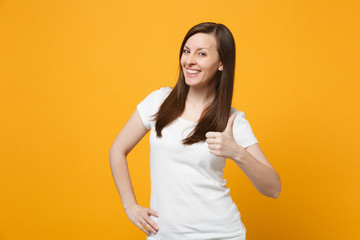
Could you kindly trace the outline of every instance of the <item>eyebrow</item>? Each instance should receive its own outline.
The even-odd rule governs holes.
[[[204,49],[209,50],[209,49],[203,47],[201,48],[197,48],[196,51]],[[185,45],[184,47],[188,49],[190,48]]]

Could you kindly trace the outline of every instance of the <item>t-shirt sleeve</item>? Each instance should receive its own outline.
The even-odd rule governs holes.
[[[257,139],[255,136],[249,123],[245,117],[245,113],[244,112],[233,109],[233,110],[236,115],[233,125],[233,132],[234,138],[237,143],[244,148],[245,148],[253,144],[258,143]]]
[[[163,101],[168,95],[171,91],[172,89],[168,87],[163,87],[159,89],[152,92],[142,101],[137,105],[137,109],[139,113],[141,119],[144,125],[147,129],[151,129],[151,128],[154,124],[154,114],[156,114]]]

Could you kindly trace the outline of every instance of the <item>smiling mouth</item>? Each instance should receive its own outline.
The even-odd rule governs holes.
[[[187,73],[192,74],[196,74],[200,73],[200,70],[188,69],[186,69]]]

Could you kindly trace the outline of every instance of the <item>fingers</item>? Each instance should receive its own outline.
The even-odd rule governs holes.
[[[139,223],[135,225],[140,229],[146,234],[149,236],[151,235],[151,232],[146,229],[141,223]]]
[[[207,132],[205,136],[207,138],[215,138],[220,136],[222,134],[219,132]]]
[[[214,144],[209,144],[208,147],[210,150],[220,150],[218,151],[222,150],[222,147],[220,145]]]
[[[158,233],[159,228],[155,221],[152,220],[154,219],[151,219],[150,215],[155,215],[153,216],[159,217],[158,213],[152,209],[143,207],[138,205],[136,205],[133,207],[128,209],[127,213],[131,221],[140,229],[145,233],[150,236],[152,232],[154,234]]]
[[[158,212],[156,212],[156,211],[152,209],[148,209],[148,213],[157,217],[159,217]]]
[[[213,132],[209,132],[206,134],[207,140],[206,138],[206,142],[208,145],[209,150],[212,155],[219,157],[223,157],[222,151],[224,150],[224,138],[222,134],[223,133]]]
[[[219,150],[219,149],[221,146],[221,139],[222,141],[221,133],[213,132],[208,132],[206,135],[207,139],[206,140],[207,145],[208,143],[208,148],[211,150]],[[212,151],[209,152],[215,155]]]
[[[215,156],[219,157],[223,157],[220,151],[216,150],[210,150],[210,153],[214,155]]]
[[[227,132],[232,134],[233,128],[233,123],[236,116],[236,114],[233,114],[228,120],[228,122],[226,128],[224,132]]]
[[[157,233],[157,232],[152,225],[153,224],[155,223],[148,217],[146,217],[141,219],[140,218],[140,222],[142,225],[143,226],[147,228],[147,231],[144,233],[148,233],[146,234],[151,235],[151,232],[155,234]]]
[[[219,138],[207,138],[206,141],[208,144],[215,144],[220,143]]]
[[[157,232],[159,228],[155,222],[148,216],[144,219],[146,220],[149,225],[150,223],[151,230],[152,228],[155,232],[153,233],[156,233]],[[149,215],[153,215],[157,217],[159,217],[158,213],[155,211],[151,209],[148,209],[148,213]]]

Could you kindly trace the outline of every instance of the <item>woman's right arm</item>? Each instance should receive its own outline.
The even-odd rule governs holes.
[[[153,215],[158,217],[158,213],[152,209],[143,207],[137,204],[129,173],[126,156],[146,134],[149,130],[144,126],[137,109],[135,111],[118,135],[111,146],[109,153],[109,158],[112,174],[117,188],[121,198],[124,210],[131,221],[144,232],[150,236],[152,231],[155,235],[158,230],[158,227],[154,221],[148,216]]]

